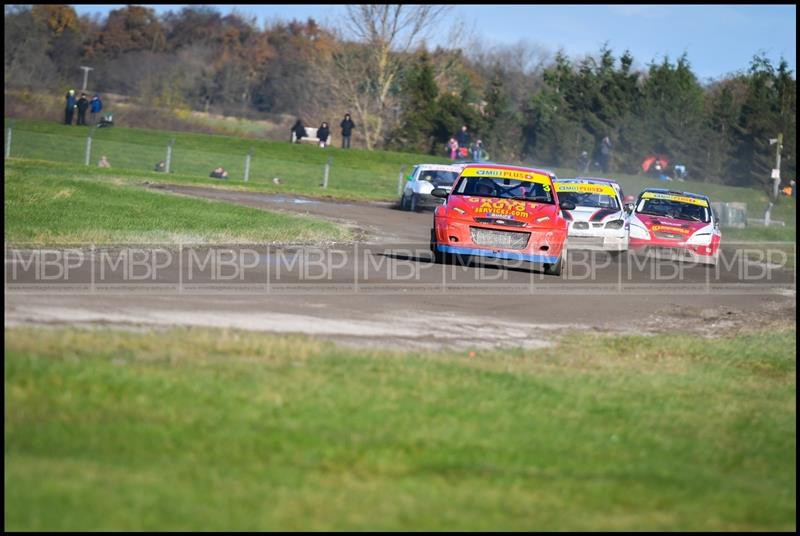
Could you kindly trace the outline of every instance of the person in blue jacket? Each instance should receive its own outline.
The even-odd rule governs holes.
[[[91,100],[90,106],[91,118],[91,124],[96,124],[96,120],[97,114],[101,112],[102,108],[102,102],[98,94],[95,94]]]
[[[72,120],[75,108],[77,104],[75,96],[75,89],[70,89],[66,95],[65,112],[65,124],[70,125],[72,124]]]

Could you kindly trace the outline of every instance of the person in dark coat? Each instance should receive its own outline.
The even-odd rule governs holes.
[[[352,131],[356,126],[352,119],[349,113],[345,114],[344,118],[340,124],[342,131],[342,148],[350,148],[350,140]]]
[[[72,119],[75,107],[76,107],[75,90],[70,89],[66,95],[65,112],[65,124],[70,125],[72,124]]]
[[[303,122],[298,118],[296,122],[290,131],[295,134],[294,135],[296,139],[296,143],[300,143],[303,137],[307,137],[307,133],[304,126]]]
[[[320,146],[322,148],[327,147],[328,141],[330,134],[330,130],[327,122],[322,122],[321,126],[317,129],[317,136],[319,140]]]
[[[456,136],[456,140],[459,145],[459,149],[464,148],[468,148],[470,145],[470,135],[466,125],[463,125],[460,132],[458,132]]]
[[[90,106],[91,118],[91,124],[96,124],[97,122],[96,120],[97,114],[101,112],[102,108],[102,102],[100,99],[98,94],[95,94],[91,100]]]
[[[77,125],[86,125],[86,119],[85,115],[89,107],[89,101],[87,98],[85,93],[81,93],[81,95],[77,102],[78,116],[77,121]]]

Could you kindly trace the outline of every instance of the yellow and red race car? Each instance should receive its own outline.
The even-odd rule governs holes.
[[[571,203],[560,204],[553,182],[556,177],[552,172],[507,165],[473,164],[464,168],[449,193],[443,189],[435,189],[431,194],[445,199],[445,203],[436,208],[431,236],[431,248],[436,262],[446,264],[452,262],[454,256],[475,256],[524,261],[543,265],[545,273],[559,275],[563,269],[566,256],[567,221],[562,217],[562,210],[575,210],[575,205]]]

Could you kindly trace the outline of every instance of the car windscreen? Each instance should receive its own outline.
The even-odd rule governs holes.
[[[422,170],[419,175],[419,179],[417,180],[431,182],[435,187],[452,186],[458,176],[458,172],[454,171],[438,170]]]
[[[533,181],[503,178],[475,177],[462,177],[453,194],[458,195],[501,198],[506,199],[513,199],[550,204],[555,204],[550,184]]]
[[[659,216],[682,220],[710,223],[710,212],[708,207],[698,205],[674,200],[651,198],[641,198],[636,209],[636,213],[653,216]]]
[[[578,207],[602,208],[607,209],[619,210],[619,205],[615,196],[602,194],[575,192],[558,192],[560,203],[569,202],[573,203]]]

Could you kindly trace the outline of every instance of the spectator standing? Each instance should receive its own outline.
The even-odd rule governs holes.
[[[451,160],[455,160],[457,156],[459,145],[457,141],[454,137],[451,137],[447,145],[447,147],[449,154]]]
[[[89,101],[87,98],[85,93],[81,93],[81,95],[77,102],[78,116],[77,121],[77,125],[86,125],[86,113],[89,107]]]
[[[72,124],[72,119],[75,107],[76,107],[75,90],[71,88],[66,95],[65,112],[65,124],[70,125]]]
[[[103,168],[111,168],[110,164],[105,155],[102,155],[98,163],[98,167]]]
[[[98,94],[95,94],[91,100],[90,106],[91,118],[91,124],[94,126],[97,122],[96,118],[98,113],[100,113],[102,109],[102,102]]]
[[[317,129],[317,136],[319,140],[319,144],[322,149],[327,146],[330,134],[330,130],[327,122],[322,122],[321,126]]]
[[[349,113],[346,113],[344,117],[340,124],[342,135],[342,148],[350,148],[350,140],[352,131],[356,126],[354,122],[353,122]]]
[[[608,135],[606,135],[603,139],[601,143],[600,152],[600,164],[602,169],[604,173],[608,173],[611,154],[612,144]]]
[[[472,156],[473,160],[477,162],[481,161],[483,150],[482,140],[478,139],[472,148]]]
[[[291,131],[294,135],[296,143],[300,143],[302,138],[307,136],[307,134],[302,120],[298,118],[296,122],[292,128]]]
[[[459,148],[468,148],[470,144],[470,135],[467,126],[463,125],[459,131],[456,136],[456,141],[458,142]]]

